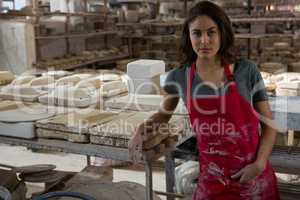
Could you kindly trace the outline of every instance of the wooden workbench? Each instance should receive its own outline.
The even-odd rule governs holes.
[[[0,136],[0,143],[8,144],[13,145],[23,146],[36,149],[41,149],[61,152],[93,156],[110,159],[124,161],[130,161],[128,149],[108,146],[95,145],[91,144],[82,144],[59,140],[39,139],[25,139],[9,137],[4,136]],[[153,158],[144,156],[144,161],[146,177],[146,200],[152,200],[153,198],[152,170],[152,167],[151,163]]]

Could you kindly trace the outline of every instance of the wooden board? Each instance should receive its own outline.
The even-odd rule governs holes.
[[[54,117],[44,120],[38,121],[36,124],[37,127],[46,129],[55,130],[66,132],[81,133],[88,133],[89,128],[93,127],[100,124],[108,122],[114,119],[117,115],[117,113],[107,112],[103,112],[96,110],[88,110],[90,111],[82,110],[78,110],[80,111],[75,111],[71,113],[58,115]]]
[[[104,136],[90,135],[90,140],[92,144],[101,145],[116,147],[123,148],[128,148],[128,145],[129,139],[118,138],[106,137]]]
[[[104,123],[95,127],[90,129],[89,132],[91,135],[95,135],[105,137],[114,138],[127,139],[127,140],[131,138],[132,133],[137,126],[142,123],[152,115],[154,113],[148,112],[149,113],[141,112],[122,112],[124,113],[120,113],[118,117],[111,121],[107,123]]]
[[[108,109],[119,109],[126,110],[141,111],[145,112],[150,111],[157,111],[159,108],[163,97],[160,95],[129,95],[121,97],[113,98],[105,102],[105,107]],[[174,114],[181,115],[187,115],[187,112],[184,103],[180,101],[175,111],[174,110]]]
[[[52,130],[40,128],[39,128],[37,129],[36,130],[37,136],[38,138],[53,139],[60,139],[76,143],[89,143],[90,141],[89,136],[87,135],[76,133],[67,132]]]
[[[91,135],[106,137],[111,138],[120,138],[129,140],[130,139],[135,128],[136,128],[141,124],[145,122],[148,118],[154,114],[154,112],[121,112],[118,117],[113,120],[110,121],[94,127],[88,130]],[[173,115],[169,123],[167,128],[171,128],[173,133],[180,133],[184,128],[184,118],[181,116]]]

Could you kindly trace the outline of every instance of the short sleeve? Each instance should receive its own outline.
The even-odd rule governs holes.
[[[172,70],[167,73],[165,81],[163,87],[164,91],[169,94],[173,95],[177,95],[179,94],[178,81],[176,78],[176,76],[177,72],[178,74],[177,69],[174,69]]]
[[[251,69],[250,75],[251,73],[251,80],[252,92],[251,90],[253,104],[261,101],[265,101],[268,100],[268,97],[265,85],[263,79],[259,70],[256,65],[257,64],[251,63],[252,67],[251,65],[250,71]]]

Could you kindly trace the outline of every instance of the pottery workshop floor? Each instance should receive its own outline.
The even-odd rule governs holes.
[[[71,171],[78,172],[82,170],[86,165],[86,157],[81,155],[70,154],[60,153],[52,153],[32,152],[31,150],[27,150],[25,147],[11,146],[0,144],[0,163],[10,165],[16,166],[20,166],[36,164],[52,164],[56,165],[58,170]],[[137,170],[129,169],[114,169],[114,182],[125,181],[130,181],[138,183],[145,185],[145,174],[141,165],[134,168]],[[154,169],[153,184],[154,190],[165,191],[165,177],[163,169]],[[40,191],[41,188],[37,185],[29,185],[29,192],[36,191]],[[164,200],[166,198],[160,197]]]

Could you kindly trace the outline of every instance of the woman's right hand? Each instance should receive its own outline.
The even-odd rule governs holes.
[[[151,125],[148,125],[150,124],[146,122],[141,124],[135,129],[135,130],[132,137],[129,142],[128,147],[130,159],[134,161],[133,162],[137,163],[137,162],[142,160],[143,141],[144,141],[147,136],[147,133],[151,132],[153,129]]]

